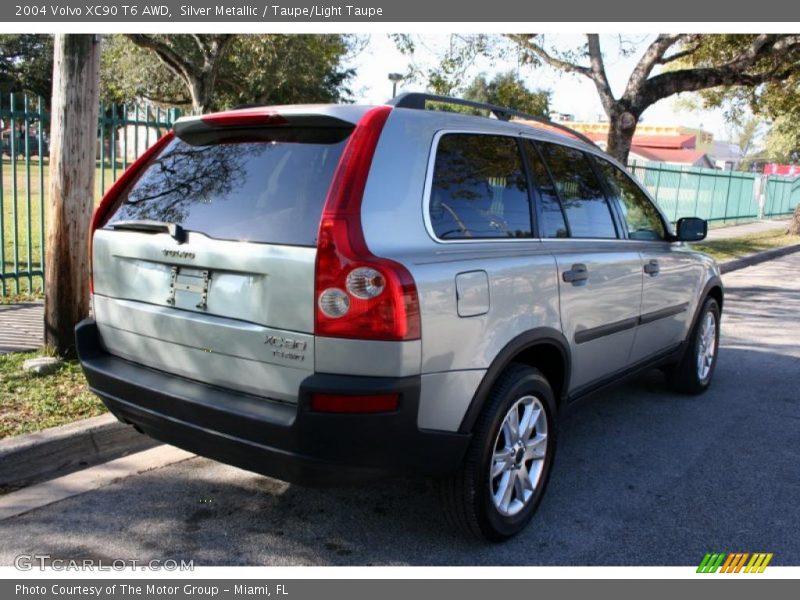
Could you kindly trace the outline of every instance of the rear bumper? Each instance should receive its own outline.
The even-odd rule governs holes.
[[[111,355],[103,348],[95,322],[87,318],[76,327],[76,339],[78,354],[90,388],[120,420],[133,425],[151,437],[213,459],[286,481],[306,485],[330,485],[371,479],[393,473],[439,475],[451,472],[461,463],[470,439],[470,435],[419,430],[417,424],[420,377],[390,378],[314,374],[303,381],[298,392],[298,404],[294,405],[222,389],[141,366]],[[336,414],[312,412],[309,408],[311,392],[346,393],[391,392],[400,394],[400,408],[397,412],[377,414]]]

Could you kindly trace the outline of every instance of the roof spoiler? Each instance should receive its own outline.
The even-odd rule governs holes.
[[[311,112],[305,113],[282,112],[276,107],[258,107],[242,107],[227,111],[196,116],[183,117],[174,122],[173,129],[176,136],[183,139],[223,129],[246,129],[280,127],[326,128],[349,129],[355,128],[355,124],[345,120],[325,114]]]

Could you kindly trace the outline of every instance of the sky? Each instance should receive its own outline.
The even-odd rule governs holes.
[[[550,111],[573,114],[578,121],[596,121],[603,112],[594,84],[586,77],[559,72],[548,66],[535,68],[528,66],[520,67],[513,61],[493,65],[487,60],[478,61],[468,73],[468,79],[482,72],[491,77],[494,73],[519,69],[519,75],[530,89],[545,89],[552,91]],[[366,47],[355,59],[353,65],[358,71],[352,87],[357,102],[370,103],[384,103],[391,95],[392,85],[388,78],[390,72],[406,73],[411,58],[398,51],[393,41],[386,34],[372,34]],[[715,140],[723,140],[729,137],[722,109],[689,111],[679,105],[673,97],[661,101],[648,108],[642,116],[642,123],[654,125],[671,125],[700,128],[713,133]],[[630,57],[620,55],[619,35],[601,35],[607,74],[615,96],[621,95],[628,77],[645,48],[655,35],[637,34],[624,34],[624,43],[635,50]],[[420,42],[414,61],[420,66],[436,64],[436,52],[441,50],[449,39],[449,35],[420,34],[413,37]],[[576,48],[585,43],[585,36],[576,34],[548,34],[546,39],[561,48]],[[400,82],[397,91],[425,91],[423,82]]]

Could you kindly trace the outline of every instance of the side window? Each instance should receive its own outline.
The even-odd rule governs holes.
[[[537,143],[553,177],[553,181],[560,197],[570,232],[572,238],[616,238],[617,235],[609,205],[587,156],[579,150],[550,143]]]
[[[533,143],[526,141],[526,159],[529,170],[534,180],[532,184],[538,189],[541,209],[539,216],[539,232],[542,238],[564,238],[569,236],[558,195],[552,180]]]
[[[530,237],[532,233],[530,205],[526,179],[516,139],[511,137],[473,134],[447,134],[440,137],[435,161],[429,209],[430,220],[437,237],[441,239],[469,239]]]
[[[665,228],[661,218],[656,208],[650,200],[632,180],[629,176],[608,161],[597,158],[597,162],[600,166],[607,179],[612,192],[620,199],[620,205],[626,221],[630,238],[640,240],[663,240],[665,236]]]

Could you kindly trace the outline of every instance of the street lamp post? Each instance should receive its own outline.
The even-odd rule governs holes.
[[[394,98],[396,95],[397,86],[398,82],[402,81],[403,77],[401,73],[389,73],[388,78],[392,83],[392,97]]]

